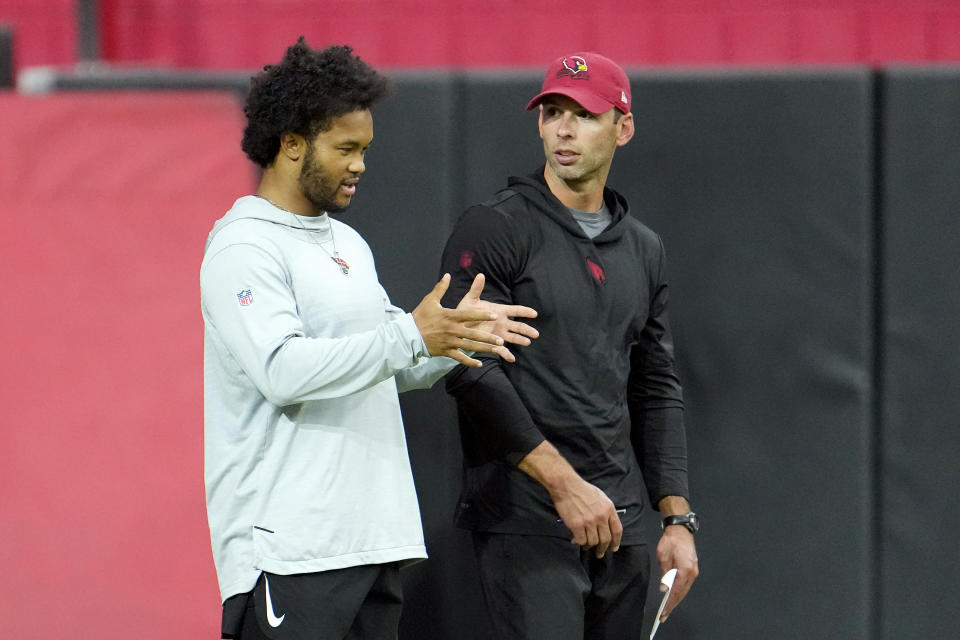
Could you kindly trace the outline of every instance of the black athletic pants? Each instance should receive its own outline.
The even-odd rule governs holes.
[[[316,573],[285,575],[262,573],[253,591],[229,599],[224,605],[222,637],[240,640],[396,640],[403,599],[398,563],[366,565]]]
[[[480,572],[483,594],[493,633],[490,637],[505,640],[635,640],[640,637],[651,562],[645,545],[622,546],[616,553],[607,552],[604,558],[598,560],[591,550],[583,550],[566,539],[544,536],[473,532],[473,541]]]

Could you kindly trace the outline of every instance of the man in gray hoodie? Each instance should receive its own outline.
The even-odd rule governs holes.
[[[426,556],[397,393],[431,385],[457,364],[481,366],[468,352],[490,353],[514,361],[503,343],[528,344],[537,331],[512,317],[535,317],[533,309],[481,301],[482,275],[454,310],[440,306],[450,279],[446,275],[410,314],[393,306],[379,282],[369,247],[355,230],[327,215],[348,208],[364,170],[364,156],[373,136],[370,106],[387,95],[387,81],[343,46],[314,51],[301,38],[281,60],[253,78],[245,109],[248,122],[241,146],[264,171],[256,195],[241,197],[210,232],[201,269],[201,298],[205,329],[205,477],[212,546],[224,608],[222,634],[226,638],[396,638],[402,598],[398,567]]]

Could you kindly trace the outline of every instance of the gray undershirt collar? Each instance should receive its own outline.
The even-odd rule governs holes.
[[[573,217],[587,236],[592,239],[604,231],[609,226],[612,221],[612,215],[605,202],[596,213],[587,212],[567,207]]]

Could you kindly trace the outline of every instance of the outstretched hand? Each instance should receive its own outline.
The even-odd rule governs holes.
[[[461,349],[475,352],[494,353],[513,362],[513,355],[503,346],[504,339],[483,328],[489,326],[495,326],[498,319],[498,314],[488,309],[480,308],[449,309],[441,306],[441,300],[449,286],[451,276],[446,274],[412,312],[413,317],[431,355],[450,357],[467,366],[474,367],[482,366],[481,362],[466,355]]]
[[[537,318],[537,311],[529,307],[518,305],[508,305],[482,300],[480,297],[485,284],[485,277],[482,273],[475,277],[470,289],[463,297],[457,306],[457,310],[468,310],[485,311],[496,314],[496,319],[470,324],[474,328],[488,332],[500,337],[505,342],[525,346],[531,345],[531,340],[539,337],[539,332],[533,327],[521,322],[513,320],[513,318]],[[509,362],[515,362],[515,357],[505,346],[500,357]]]

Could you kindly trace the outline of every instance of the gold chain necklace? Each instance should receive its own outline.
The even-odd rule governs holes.
[[[337,249],[334,230],[332,223],[332,219],[328,218],[329,229],[334,249],[333,253],[326,249],[314,236],[311,230],[307,229],[300,219],[300,216],[280,206],[264,196],[257,195],[256,197],[263,199],[275,207],[290,214],[298,224],[307,234],[311,241],[323,250],[339,268],[345,277],[349,274],[350,266],[340,255]]]

